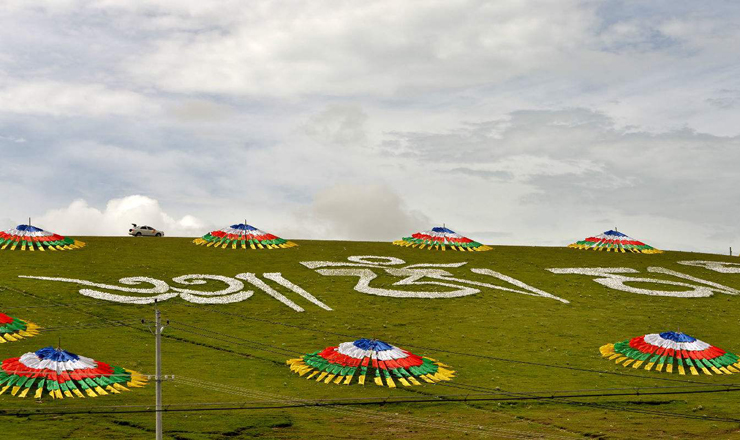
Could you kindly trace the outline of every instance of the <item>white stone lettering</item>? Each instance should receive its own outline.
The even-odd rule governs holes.
[[[239,280],[244,280],[296,311],[301,312],[305,310],[268,285],[254,274],[245,273],[238,275],[234,278],[225,276],[204,274],[195,274],[185,275],[173,278],[174,283],[187,286],[206,285],[209,280],[225,283],[227,288],[214,291],[196,290],[180,287],[172,287],[166,282],[148,277],[129,277],[120,279],[119,283],[125,286],[96,283],[84,280],[67,278],[35,276],[18,276],[22,278],[70,283],[101,289],[124,292],[138,295],[120,295],[92,289],[80,289],[78,293],[93,298],[127,304],[150,304],[155,301],[163,301],[180,296],[183,300],[197,304],[229,304],[243,301],[253,296],[254,290],[244,290],[245,284]],[[264,278],[272,280],[296,293],[326,310],[332,310],[307,292],[284,278],[280,273],[267,273]],[[145,288],[125,287],[137,285],[142,283],[152,284],[152,288]]]
[[[552,268],[547,270],[556,274],[576,274],[597,277],[592,280],[611,289],[646,295],[689,298],[709,297],[717,293],[732,295],[739,295],[740,291],[735,289],[678,272],[659,267],[649,267],[648,272],[665,274],[691,281],[698,284],[654,278],[637,277],[622,275],[640,273],[636,270],[629,268]],[[678,291],[672,290],[656,290],[636,287],[626,284],[644,283],[660,284],[681,287],[687,289]]]
[[[353,276],[359,278],[354,290],[360,292],[374,295],[401,298],[425,298],[429,299],[462,297],[479,293],[479,287],[527,295],[550,298],[564,303],[568,301],[527,285],[510,277],[488,269],[482,269],[472,268],[471,272],[493,277],[522,289],[516,289],[454,277],[453,274],[441,268],[449,269],[458,268],[468,264],[464,262],[441,264],[415,264],[402,267],[392,267],[405,264],[405,261],[395,257],[373,256],[353,256],[347,258],[348,262],[315,261],[301,262],[305,267],[316,270],[319,274],[327,276]],[[379,270],[387,274],[401,279],[392,285],[397,286],[440,286],[448,289],[443,291],[439,289],[421,290],[386,289],[371,286],[371,282],[378,276],[374,270]]]
[[[740,263],[727,262],[715,261],[679,261],[678,264],[684,265],[704,268],[710,270],[721,273],[736,274],[740,273]]]
[[[289,289],[303,297],[303,298],[325,310],[332,311],[332,309],[328,306],[316,298],[308,292],[286,279],[279,273],[265,273],[263,274],[265,278],[274,281],[284,287]]]
[[[83,295],[97,299],[123,303],[136,304],[152,304],[155,300],[162,301],[178,296],[178,293],[166,293],[169,289],[169,285],[165,282],[156,279],[145,277],[126,277],[119,280],[120,284],[131,286],[143,283],[151,284],[153,288],[143,288],[125,287],[92,282],[74,279],[54,277],[28,276],[18,276],[21,278],[28,278],[41,280],[74,283],[85,286],[131,293],[154,295],[144,297],[119,295],[88,289],[82,289],[78,292]]]

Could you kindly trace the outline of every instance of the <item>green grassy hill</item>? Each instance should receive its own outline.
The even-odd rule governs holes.
[[[713,255],[673,252],[656,255],[618,254],[558,248],[512,247],[497,246],[490,252],[444,252],[402,248],[386,243],[298,241],[299,247],[280,250],[236,250],[193,246],[188,239],[82,238],[89,246],[70,252],[0,252],[0,311],[41,325],[45,330],[38,337],[0,345],[2,360],[58,343],[68,351],[154,375],[154,338],[140,319],[153,320],[153,305],[118,304],[81,295],[77,284],[18,278],[22,275],[72,278],[117,285],[120,278],[140,276],[166,281],[173,287],[210,291],[225,288],[220,281],[186,287],[171,280],[186,274],[234,275],[251,272],[306,311],[299,313],[259,289],[246,285],[255,295],[233,304],[196,304],[177,297],[159,303],[164,319],[171,321],[163,340],[164,371],[176,377],[164,385],[164,398],[171,411],[164,414],[166,439],[218,439],[260,436],[267,438],[350,438],[387,436],[426,439],[458,437],[515,438],[647,438],[740,438],[739,392],[685,393],[720,388],[716,385],[740,385],[740,376],[681,376],[621,367],[600,357],[599,346],[644,334],[678,329],[729,351],[739,352],[738,327],[740,297],[719,293],[702,298],[648,296],[611,289],[597,283],[590,276],[550,273],[547,268],[621,267],[637,269],[639,276],[686,282],[670,275],[646,272],[649,266],[661,267],[740,290],[740,275],[677,264],[683,260],[714,260],[740,263],[740,259]],[[140,389],[95,399],[33,400],[0,395],[0,411],[22,413],[0,418],[5,438],[97,438],[120,439],[153,437],[154,416],[150,411],[154,403],[154,383]],[[377,338],[451,365],[458,375],[451,383],[406,388],[325,384],[306,380],[291,373],[284,360],[360,337]],[[347,262],[348,256],[394,256],[409,264],[468,262],[463,267],[444,269],[461,279],[519,289],[501,280],[471,272],[471,268],[491,269],[570,302],[482,287],[477,294],[455,298],[398,298],[355,292],[356,276],[324,276],[299,263],[310,261]],[[393,286],[400,278],[377,268],[371,287],[404,291],[455,290],[444,286]],[[327,311],[262,276],[276,271],[333,309]],[[367,405],[273,408],[323,400],[358,403],[360,397]],[[572,395],[615,394],[606,396],[526,400],[522,398]],[[77,414],[27,415],[28,411],[73,412]],[[634,287],[665,290],[667,286],[642,283]],[[218,410],[227,407],[258,407],[262,409]],[[386,405],[369,404],[387,398]],[[106,411],[102,414],[87,414],[83,411]],[[392,403],[394,399],[420,402]]]

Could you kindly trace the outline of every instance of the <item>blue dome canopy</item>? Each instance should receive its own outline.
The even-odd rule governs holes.
[[[443,233],[447,233],[454,234],[455,232],[445,227],[433,227],[432,230],[434,232]]]
[[[382,341],[378,340],[374,340],[363,338],[356,340],[353,344],[357,347],[364,350],[383,351],[392,349],[392,346]]]
[[[237,230],[254,231],[258,229],[250,225],[241,223],[243,224],[239,224],[231,225],[230,227]]]
[[[19,225],[15,228],[20,231],[33,232],[43,232],[43,229],[38,228],[30,225]]]
[[[678,332],[668,331],[670,332],[665,332],[659,334],[664,339],[671,340],[677,342],[692,342],[696,341],[696,339],[688,335]]]
[[[615,230],[611,230],[604,232],[604,235],[620,237],[626,237],[626,234],[621,233]]]
[[[51,346],[40,349],[34,353],[41,359],[45,359],[54,361],[61,362],[73,361],[79,359],[79,356],[61,349],[56,349]]]

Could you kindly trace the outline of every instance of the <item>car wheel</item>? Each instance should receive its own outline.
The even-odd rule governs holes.
[[[140,237],[142,236],[141,232],[137,232],[135,235],[136,237]]]
[[[161,233],[158,233],[154,236],[159,237],[163,236],[162,235]]]

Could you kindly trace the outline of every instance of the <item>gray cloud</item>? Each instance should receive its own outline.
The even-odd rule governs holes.
[[[345,104],[333,104],[321,112],[310,117],[302,128],[303,132],[318,142],[325,144],[332,144],[345,147],[353,147],[364,146],[367,141],[366,124],[368,117],[359,105]]]
[[[306,231],[313,231],[313,238],[351,239],[376,241],[385,240],[394,240],[429,227],[430,221],[423,213],[407,209],[402,199],[393,189],[382,185],[347,185],[341,184],[319,191],[310,205],[298,211],[296,222],[302,226],[294,234],[306,234]]]
[[[184,122],[215,122],[233,116],[235,113],[234,109],[226,105],[221,104],[206,100],[188,100],[180,103],[176,103],[171,106],[170,110],[177,120]]]
[[[722,89],[717,92],[715,97],[707,98],[707,102],[713,106],[722,109],[729,109],[736,108],[740,103],[740,90],[734,90]]]
[[[497,170],[490,171],[486,170],[476,169],[465,167],[452,168],[449,172],[455,174],[459,174],[471,176],[475,176],[487,179],[505,180],[509,180],[513,178],[513,174],[509,171]]]
[[[740,198],[735,164],[740,163],[740,136],[721,137],[698,133],[687,129],[658,133],[639,132],[635,128],[619,129],[610,117],[581,109],[561,111],[516,112],[506,119],[508,124],[505,129],[494,134],[483,128],[498,125],[498,121],[474,125],[448,133],[392,133],[400,151],[413,151],[416,158],[442,170],[449,166],[452,173],[479,178],[524,183],[530,191],[520,197],[520,203],[536,207],[541,212],[560,212],[564,219],[573,215],[563,211],[568,209],[585,218],[598,218],[606,213],[612,221],[638,216],[660,219],[676,219],[724,231],[721,239],[727,241],[737,239],[734,219],[740,215],[740,208],[728,201]],[[720,240],[719,236],[710,231],[697,231],[696,240]],[[453,144],[458,146],[453,153],[447,154]],[[675,234],[669,241],[678,239],[680,234]]]

